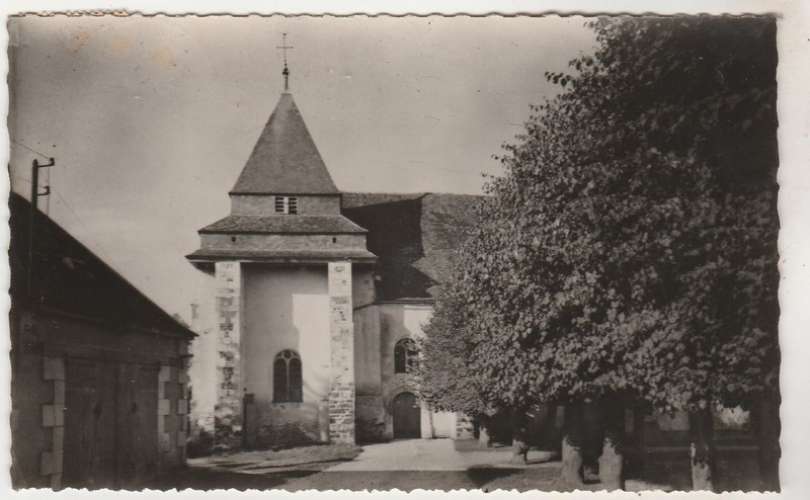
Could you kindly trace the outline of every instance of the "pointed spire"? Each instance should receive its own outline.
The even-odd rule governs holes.
[[[287,49],[293,49],[294,47],[287,45],[286,41],[287,33],[282,33],[282,45],[275,48],[283,50],[283,57],[284,67],[282,73],[284,80],[284,91],[287,92],[289,91],[289,72],[287,60]]]
[[[291,93],[284,93],[260,135],[248,160],[233,189],[230,194],[337,194],[338,191],[324,163],[297,107]]]

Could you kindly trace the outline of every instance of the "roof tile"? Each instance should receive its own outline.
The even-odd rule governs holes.
[[[267,194],[272,193],[297,194],[337,194],[338,191],[324,163],[296,105],[291,94],[284,92],[257,141],[251,154],[231,193]]]
[[[339,215],[286,215],[252,216],[230,215],[201,229],[198,233],[219,233],[236,234],[240,233],[263,234],[343,234],[364,233],[368,231],[343,216]]]

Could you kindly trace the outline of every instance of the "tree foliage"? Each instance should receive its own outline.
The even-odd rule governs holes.
[[[775,25],[773,18],[608,18],[589,22],[598,37],[596,51],[570,61],[570,73],[547,73],[546,78],[564,88],[558,96],[535,107],[524,132],[500,157],[506,173],[490,180],[485,188],[491,199],[481,207],[483,223],[458,253],[457,268],[425,332],[423,386],[433,404],[457,410],[580,400],[617,392],[631,392],[662,410],[695,410],[717,402],[736,404],[775,386],[777,378],[777,230],[776,198]]]
[[[442,312],[433,315],[427,328],[429,332],[420,341],[420,351],[423,355],[423,359],[419,366],[418,378],[422,384],[421,396],[433,404],[436,409],[463,412],[468,415],[477,417],[490,413],[492,409],[485,400],[478,385],[478,380],[468,364],[473,340],[468,335],[472,330],[468,328],[467,303],[463,290],[455,288],[460,282],[452,281],[443,285],[437,298],[437,310]]]

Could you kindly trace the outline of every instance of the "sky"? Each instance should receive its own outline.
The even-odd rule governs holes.
[[[543,72],[565,70],[570,59],[594,49],[594,38],[583,17],[428,17],[422,18],[362,17],[111,17],[27,17],[10,19],[11,68],[9,129],[11,144],[10,169],[12,190],[29,197],[31,160],[54,156],[57,166],[42,171],[42,185],[50,184],[53,194],[39,202],[45,212],[168,312],[189,318],[190,303],[209,295],[210,277],[193,268],[183,257],[198,248],[197,230],[229,213],[228,195],[283,89],[281,33],[288,32],[290,89],[337,187],[343,191],[481,193],[483,173],[498,174],[501,168],[493,156],[520,131],[533,105],[559,90],[544,80]]]

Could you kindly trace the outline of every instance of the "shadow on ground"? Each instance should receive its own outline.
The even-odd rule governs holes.
[[[521,469],[511,468],[471,468],[464,472],[475,485],[475,488],[486,489],[485,486],[497,479],[505,478],[523,471]]]
[[[235,489],[240,490],[257,489],[261,490],[283,488],[288,481],[302,478],[314,474],[318,474],[318,470],[306,470],[277,472],[264,474],[251,474],[195,467],[185,467],[159,478],[146,487],[164,491],[175,489],[181,490],[186,489],[206,490],[223,489]]]
[[[474,468],[464,471],[343,471],[289,470],[257,474],[198,467],[186,467],[159,479],[147,487],[164,491],[174,489],[180,490],[189,488],[198,490],[231,489],[241,490],[256,489],[260,490],[277,489],[296,491],[311,489],[324,490],[348,489],[353,491],[398,489],[403,491],[424,490],[481,489],[485,491],[514,488],[520,490],[542,489],[549,490],[558,471],[554,469]]]

